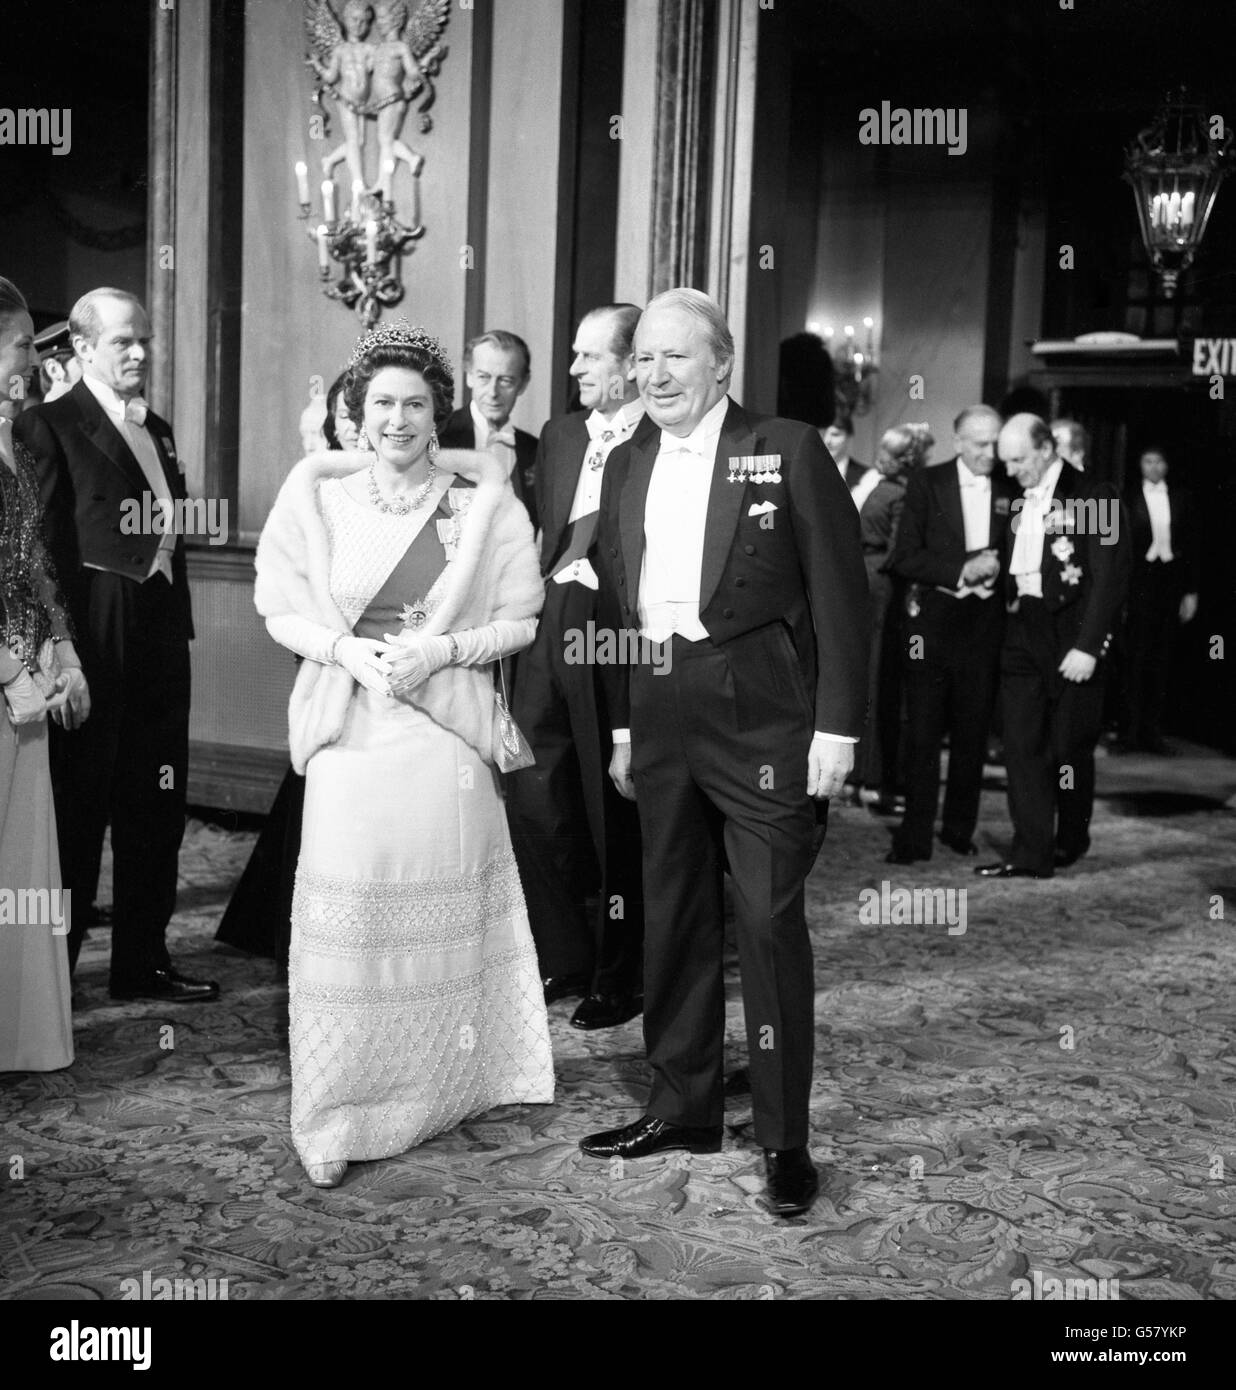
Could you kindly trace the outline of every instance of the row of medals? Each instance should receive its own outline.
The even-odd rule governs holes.
[[[780,455],[749,456],[728,459],[728,482],[732,483],[741,482],[770,483],[778,484],[783,480],[779,467]]]

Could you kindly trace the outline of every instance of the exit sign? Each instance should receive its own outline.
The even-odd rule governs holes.
[[[1236,338],[1196,338],[1193,343],[1192,364],[1192,374],[1200,376],[1236,376]]]

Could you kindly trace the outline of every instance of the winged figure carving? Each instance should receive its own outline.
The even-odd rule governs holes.
[[[325,97],[333,101],[344,139],[322,160],[323,175],[331,177],[336,166],[346,160],[352,180],[390,200],[395,168],[402,161],[414,175],[419,174],[424,158],[400,137],[409,106],[416,103],[422,134],[432,129],[431,107],[436,95],[433,82],[448,51],[441,41],[450,13],[450,0],[350,0],[333,7],[329,0],[305,0],[304,20],[308,49],[307,64],[315,76],[314,102],[321,106]],[[378,164],[377,179],[366,176],[365,151],[369,121],[376,127]]]

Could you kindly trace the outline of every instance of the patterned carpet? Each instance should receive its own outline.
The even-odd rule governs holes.
[[[126,1278],[226,1278],[228,1298],[701,1299],[798,1298],[1009,1300],[1015,1278],[1117,1277],[1122,1300],[1236,1298],[1236,1087],[1236,880],[1232,852],[1236,762],[1190,758],[1104,761],[1092,856],[1050,883],[982,883],[948,850],[913,871],[883,865],[889,826],[861,808],[839,807],[808,892],[816,955],[818,1038],[812,1145],[825,1170],[822,1196],[808,1217],[779,1223],[760,1210],[760,1155],[749,1134],[736,973],[729,972],[729,1070],[734,1073],[725,1152],[710,1157],[665,1156],[612,1168],[579,1155],[578,1137],[639,1113],[647,1085],[638,1024],[587,1036],[568,1028],[569,1002],[552,1008],[559,1096],[554,1106],[505,1108],[396,1159],[353,1167],[341,1190],[319,1192],[306,1184],[289,1142],[286,995],[272,966],[216,945],[213,928],[254,836],[195,820],[189,828],[172,950],[185,970],[221,980],[224,999],[195,1009],[111,1004],[106,995],[106,935],[89,940],[79,974],[75,1066],[62,1074],[0,1077],[0,1299],[119,1299]],[[966,927],[867,924],[860,892],[895,887],[967,887]],[[984,797],[981,849],[1007,845],[1006,800],[994,780]],[[1224,895],[1227,916],[1213,917],[1212,894]]]

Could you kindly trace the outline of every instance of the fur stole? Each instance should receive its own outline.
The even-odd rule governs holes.
[[[420,630],[423,635],[442,635],[484,626],[497,620],[535,617],[545,597],[530,521],[497,460],[483,451],[441,450],[438,471],[454,473],[475,483],[470,506],[462,513],[457,556],[448,564],[441,602]],[[258,542],[254,602],[263,618],[293,613],[341,633],[351,628],[330,589],[331,553],[318,490],[327,479],[346,477],[369,466],[373,455],[354,451],[322,451],[303,459],[287,476]],[[301,664],[289,705],[289,740],[293,765],[301,774],[315,751],[339,741],[357,685],[346,669],[306,659]],[[433,674],[408,698],[436,722],[460,736],[488,762],[492,762],[493,680],[489,665],[478,667],[448,666]]]

